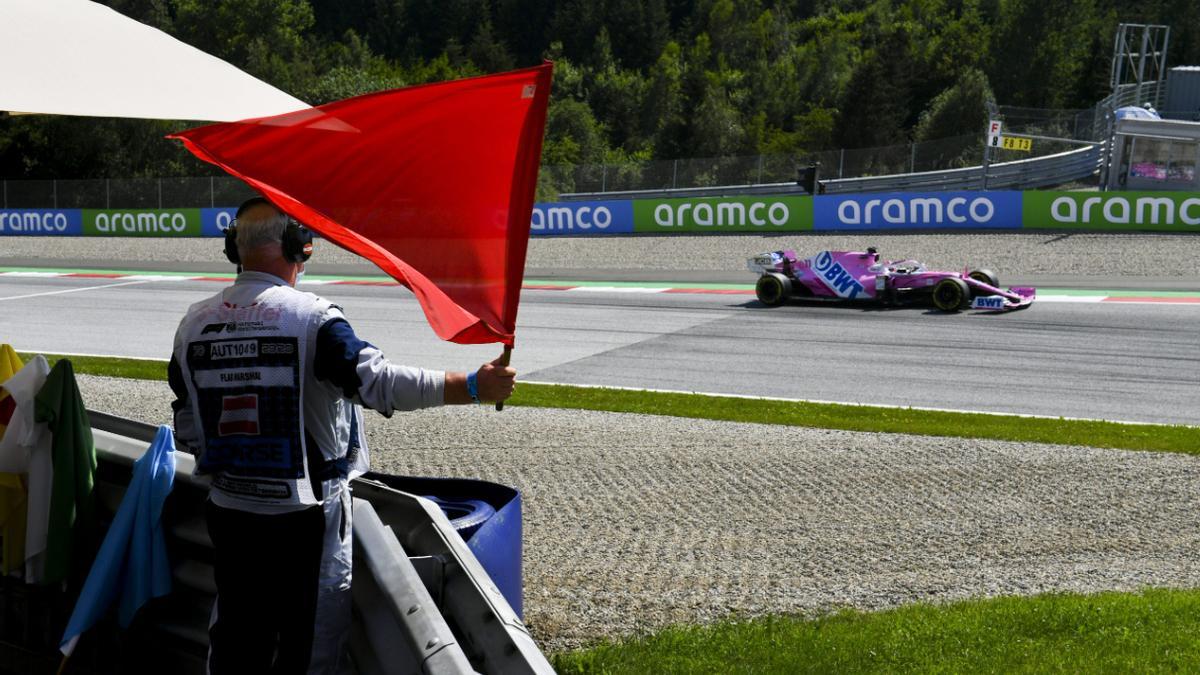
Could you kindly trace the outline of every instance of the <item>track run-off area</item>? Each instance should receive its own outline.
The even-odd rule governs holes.
[[[1039,289],[1039,300],[1029,309],[1003,314],[972,312],[945,314],[920,307],[888,308],[800,303],[772,309],[761,306],[745,284],[577,282],[529,280],[523,293],[514,363],[526,381],[688,391],[852,403],[1192,425],[1200,423],[1200,293]],[[126,272],[83,272],[11,269],[0,272],[0,323],[4,339],[21,350],[153,358],[169,357],[175,325],[189,305],[228,284],[228,277]],[[434,368],[465,369],[496,356],[498,347],[452,345],[436,339],[409,291],[383,279],[326,277],[304,279],[299,286],[342,304],[356,330],[398,362]]]
[[[475,406],[371,417],[367,425],[373,468],[390,474],[477,477],[514,486],[524,493],[526,621],[542,648],[556,651],[676,625],[778,613],[817,614],[844,607],[868,609],[987,596],[1200,586],[1200,526],[1194,516],[1200,485],[1200,462],[1187,455],[958,438],[855,432],[593,411]],[[513,361],[523,380],[1150,422],[1200,424],[1200,307],[1194,291],[1048,291],[1029,309],[1001,315],[800,304],[764,309],[745,284],[620,282],[608,277],[595,283],[529,280],[523,294]],[[167,358],[177,321],[190,303],[220,290],[228,276],[90,271],[42,270],[0,274],[0,338],[25,351]],[[358,332],[400,362],[435,368],[472,369],[499,354],[497,345],[456,346],[436,339],[409,291],[378,279],[315,277],[299,286],[341,303]],[[157,424],[171,422],[167,383],[80,375],[87,406]]]

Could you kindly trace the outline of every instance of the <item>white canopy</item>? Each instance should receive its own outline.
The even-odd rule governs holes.
[[[0,0],[0,110],[24,113],[214,121],[233,121],[280,114],[310,107],[303,102],[221,60],[99,4],[86,0]]]

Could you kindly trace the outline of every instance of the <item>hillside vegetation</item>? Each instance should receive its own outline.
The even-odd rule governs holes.
[[[565,165],[673,158],[805,153],[834,148],[858,148],[976,133],[984,126],[986,98],[1010,105],[1049,108],[1088,107],[1106,94],[1114,31],[1119,21],[1171,24],[1170,64],[1200,63],[1200,5],[1192,0],[796,0],[242,0],[106,0],[118,11],[173,34],[315,105],[376,90],[533,65],[548,57],[558,64],[544,153],[545,164]],[[185,122],[25,116],[0,119],[0,178],[69,178],[204,175],[214,172],[161,138]]]

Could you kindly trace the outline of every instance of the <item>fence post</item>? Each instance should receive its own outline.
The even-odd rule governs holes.
[[[602,193],[607,191],[606,186],[607,168],[607,164],[602,164],[602,187],[601,191]]]
[[[53,204],[53,208],[58,209],[57,190],[57,179],[52,179],[52,190],[53,198],[52,196]]]
[[[762,184],[763,162],[763,156],[761,153],[758,157],[758,164],[757,177],[756,184]]]
[[[105,209],[111,209],[110,192],[110,179],[105,178]]]
[[[984,155],[981,168],[982,169],[981,184],[981,190],[986,191],[988,187],[988,172],[991,156],[991,148],[990,144],[985,143]]]
[[[162,188],[161,177],[155,180],[157,184],[158,204],[158,209],[163,209],[162,200]]]
[[[3,202],[4,208],[8,208],[7,201],[7,180],[3,180],[5,181],[1,181],[3,186]]]
[[[915,164],[916,148],[916,144],[912,143],[910,146],[910,173],[915,173]]]
[[[215,178],[210,175],[210,208],[215,208]]]
[[[845,152],[845,148],[841,148],[839,154],[838,177],[840,179],[844,178],[843,177],[844,157]]]
[[[672,187],[674,190],[677,186],[677,175],[678,159],[674,159],[673,162]]]

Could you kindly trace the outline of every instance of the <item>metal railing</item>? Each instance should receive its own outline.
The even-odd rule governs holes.
[[[983,134],[971,134],[929,141],[868,148],[831,150],[790,155],[759,155],[744,157],[699,158],[565,166],[545,165],[540,170],[538,200],[553,201],[565,194],[577,198],[619,197],[631,192],[694,191],[718,187],[723,190],[748,186],[776,186],[796,181],[798,168],[819,163],[819,175],[829,190],[842,190],[837,185],[873,184],[867,178],[883,177],[891,184],[897,175],[948,172],[981,165],[983,154]],[[0,180],[0,208],[103,208],[112,209],[232,207],[254,194],[253,190],[236,178],[219,177],[41,180]],[[1053,110],[1000,106],[1006,131],[1031,133],[1064,138],[1063,143],[1035,143],[1032,158],[1057,155],[1068,149],[1070,141],[1101,141],[1107,127],[1096,130],[1097,109],[1075,110]],[[1018,162],[1030,157],[1027,153],[999,150],[993,156],[993,163]]]
[[[0,208],[61,208],[118,209],[153,208],[202,208],[235,206],[254,194],[253,190],[239,179],[224,176],[220,177],[180,177],[115,179],[0,180]]]
[[[1096,179],[1104,159],[1103,142],[1047,156],[992,164],[987,169],[986,189],[1033,189]],[[982,165],[948,170],[852,178],[821,180],[826,194],[873,192],[936,191],[951,190],[980,190],[985,184]],[[756,194],[808,194],[796,181],[752,185],[748,184],[667,190],[643,190],[608,193],[569,193],[559,196],[564,201],[607,199],[641,199],[711,197]]]

